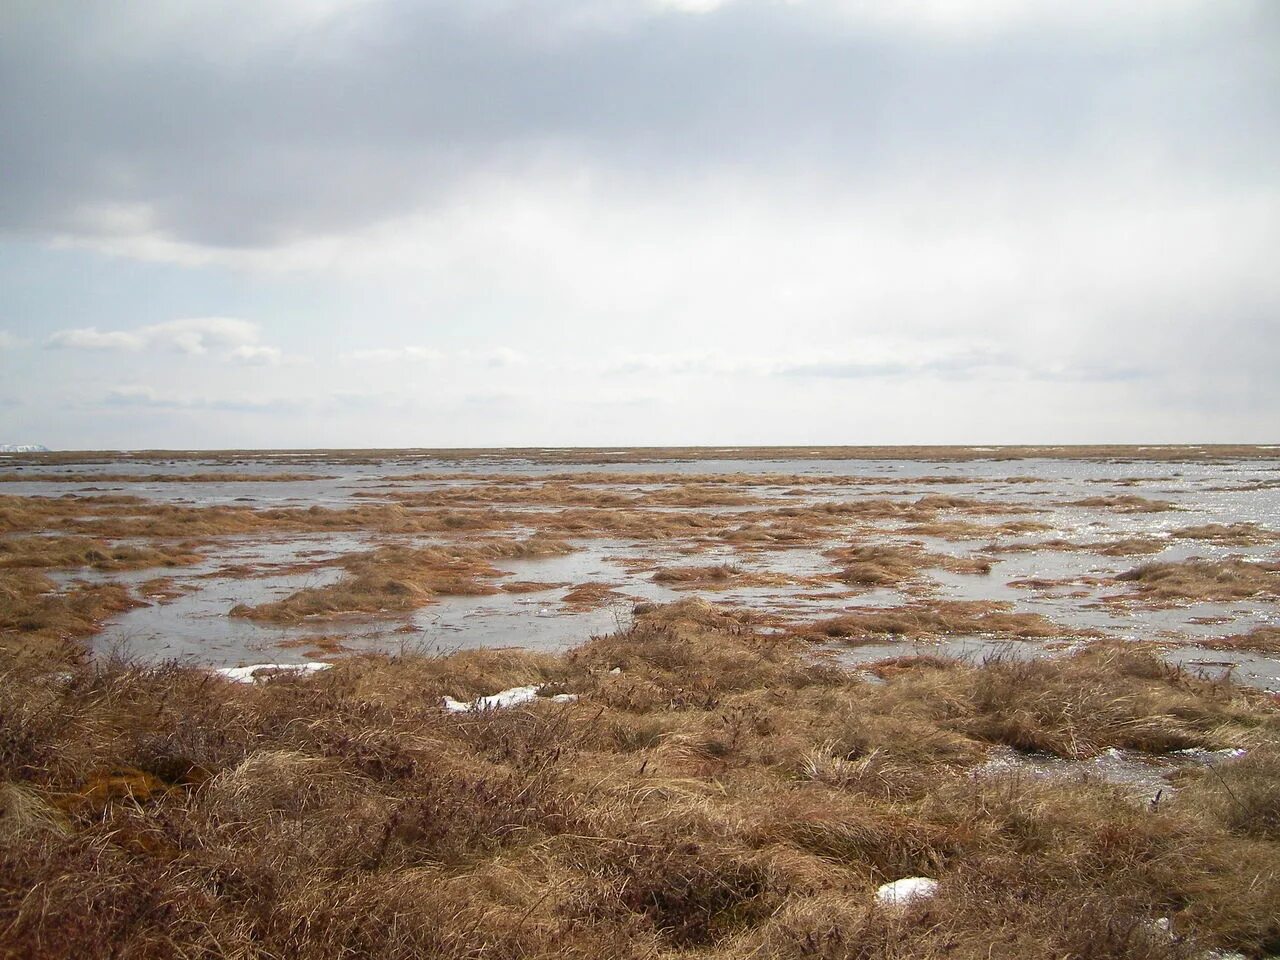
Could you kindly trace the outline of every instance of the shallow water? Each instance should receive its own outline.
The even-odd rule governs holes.
[[[790,482],[743,488],[771,504],[800,506],[867,499],[916,500],[923,496],[959,496],[1037,510],[975,517],[961,509],[944,515],[987,525],[1025,518],[1053,526],[1049,532],[958,541],[901,533],[871,536],[873,542],[901,540],[960,557],[981,553],[988,544],[1035,543],[1055,537],[1097,544],[1131,535],[1167,538],[1163,552],[1143,557],[1107,557],[1083,551],[1039,550],[1023,553],[990,553],[992,573],[974,576],[935,571],[914,592],[943,599],[1004,601],[1079,631],[1163,642],[1169,659],[1213,672],[1232,662],[1240,679],[1280,689],[1280,659],[1195,648],[1196,638],[1233,634],[1280,621],[1280,609],[1272,599],[1192,604],[1161,609],[1102,602],[1123,587],[1090,583],[1150,561],[1229,557],[1276,558],[1278,546],[1233,547],[1169,537],[1178,528],[1207,523],[1252,522],[1280,529],[1280,486],[1248,487],[1280,480],[1280,459],[1194,463],[1035,459],[947,462],[828,460],[681,460],[564,465],[497,455],[462,462],[405,457],[363,464],[314,456],[262,454],[233,462],[141,460],[25,468],[0,465],[0,476],[79,474],[87,480],[17,480],[0,484],[0,495],[129,494],[160,503],[233,504],[258,508],[362,503],[397,494],[473,482],[458,475],[476,472],[498,477],[612,473],[702,475],[766,474],[846,478],[849,482],[809,486],[797,497]],[[385,648],[410,643],[442,648],[515,645],[557,650],[629,622],[632,602],[694,595],[794,621],[833,616],[851,607],[892,606],[912,599],[900,589],[882,588],[847,596],[843,585],[740,587],[724,590],[674,590],[652,581],[654,567],[732,562],[746,569],[815,578],[837,569],[823,550],[860,539],[869,524],[852,516],[825,546],[737,546],[681,541],[580,540],[570,556],[496,562],[510,579],[568,584],[540,593],[444,598],[409,617],[352,617],[293,626],[266,625],[226,616],[235,603],[275,600],[299,588],[333,582],[342,573],[331,561],[382,543],[428,543],[428,538],[341,534],[262,538],[220,537],[208,558],[196,566],[112,574],[77,571],[59,573],[56,579],[115,579],[134,586],[158,577],[172,577],[183,596],[127,612],[109,622],[94,643],[98,652],[124,645],[142,657],[178,657],[217,665],[264,659],[301,661],[301,648],[275,649],[282,642],[342,633],[352,648]],[[1130,513],[1066,505],[1071,501],[1116,494],[1169,500],[1179,509],[1161,513]],[[179,475],[316,473],[322,480],[95,481],[93,477]],[[612,584],[623,599],[594,610],[569,610],[562,601],[570,586],[592,580]],[[928,644],[935,651],[970,653],[990,650],[987,637],[959,637]],[[1074,581],[1066,586],[1038,591],[1010,583],[1025,578]],[[630,483],[595,487],[631,494],[660,488],[661,484]],[[719,515],[748,515],[761,505],[706,508]],[[876,643],[862,651],[883,656],[905,645]],[[1018,642],[1024,653],[1044,652],[1045,644]],[[660,507],[665,513],[702,508]],[[956,483],[923,482],[940,476]],[[518,504],[498,507],[514,515]]]

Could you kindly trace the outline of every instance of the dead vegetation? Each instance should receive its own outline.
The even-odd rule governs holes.
[[[333,479],[332,475],[291,472],[265,472],[249,473],[227,472],[163,473],[133,474],[124,473],[48,472],[28,472],[20,470],[11,472],[0,472],[0,482],[45,483],[148,483],[198,484],[223,483],[277,483],[315,481]]]
[[[1280,539],[1280,535],[1255,523],[1235,523],[1231,524],[1207,524],[1181,528],[1172,532],[1173,537],[1205,541],[1224,545],[1245,546],[1268,544]]]
[[[1024,639],[1050,638],[1064,635],[1064,629],[1038,614],[1013,612],[1011,605],[1002,602],[922,600],[892,607],[863,607],[799,628],[798,634],[815,640],[836,639],[851,643],[882,641],[886,639],[917,639],[963,635],[1000,636]]]
[[[1264,654],[1280,654],[1280,626],[1259,626],[1245,633],[1199,640],[1198,645],[1209,649],[1235,651]]]
[[[1119,513],[1156,513],[1180,509],[1170,501],[1148,498],[1137,495],[1118,494],[1090,497],[1065,503],[1065,506],[1111,509]]]
[[[229,612],[232,616],[283,623],[349,614],[407,613],[431,603],[437,595],[479,595],[495,593],[499,588],[492,582],[503,574],[489,562],[498,549],[388,546],[342,559],[339,563],[346,574],[336,583],[302,589],[281,600],[252,606],[238,604]]]
[[[1194,680],[1133,648],[1101,646],[1058,661],[969,665],[931,657],[897,662],[875,685],[808,658],[796,641],[757,634],[749,617],[691,601],[643,613],[634,628],[558,656],[479,650],[447,656],[354,657],[314,676],[235,685],[197,670],[111,663],[58,676],[7,666],[0,675],[0,955],[16,957],[467,958],[889,958],[1185,957],[1216,948],[1262,955],[1280,943],[1280,842],[1277,838],[1276,708],[1246,690]],[[1062,784],[976,771],[990,743],[1084,757],[1105,749],[1249,748],[1248,756],[1221,766],[1154,808],[1093,777]],[[459,715],[441,711],[439,697],[472,698],[526,683],[580,695],[576,702]],[[877,908],[872,894],[879,882],[922,873],[941,880],[938,898],[902,910]],[[1162,938],[1151,921],[1168,917],[1179,939]]]
[[[180,566],[192,564],[201,559],[194,544],[185,543],[155,547],[130,544],[110,544],[105,541],[82,537],[28,536],[0,538],[0,568],[70,568],[87,567],[101,571],[141,569],[156,566]]]
[[[690,589],[719,590],[733,588],[799,585],[818,586],[827,582],[816,578],[803,578],[777,572],[747,569],[736,563],[711,564],[659,567],[652,577],[653,581],[674,589]]]
[[[81,641],[95,633],[107,617],[141,605],[125,586],[113,583],[72,583],[62,587],[43,574],[26,568],[0,573],[0,655],[7,659],[31,660],[43,663],[79,662],[86,653]]]
[[[988,574],[992,568],[991,561],[983,557],[958,557],[947,554],[932,553],[915,544],[857,544],[826,551],[825,555],[839,562],[842,567],[837,579],[846,584],[860,586],[898,586],[906,582],[918,580],[926,570],[937,569],[966,574]]]
[[[1237,559],[1226,559],[1219,561],[1193,560],[1164,563],[1150,563],[1119,574],[1115,579],[1120,582],[1132,584],[1138,598],[1152,602],[1202,601],[1227,601],[1257,597],[1276,597],[1280,592],[1280,565],[1274,563],[1254,562]]]

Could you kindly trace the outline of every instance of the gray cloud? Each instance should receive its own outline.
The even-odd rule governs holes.
[[[921,32],[919,24],[852,16],[836,1],[796,4],[743,0],[696,16],[644,3],[554,0],[534,4],[427,2],[336,3],[325,17],[307,16],[304,5],[225,4],[162,14],[152,3],[45,3],[25,0],[0,13],[0,121],[5,127],[0,227],[18,232],[100,235],[145,230],[212,247],[269,246],[312,234],[353,229],[436,202],[463,178],[558,163],[621,171],[634,180],[690,177],[725,168],[866,184],[906,172],[937,180],[1039,168],[1048,176],[1075,164],[1106,170],[1174,165],[1208,179],[1267,180],[1278,133],[1280,19],[1270,3],[1172,5],[1167,16],[1145,14],[1123,30],[1101,18],[1047,23],[1016,20],[1002,31]],[[1108,16],[1123,23],[1127,15],[1112,5]]]

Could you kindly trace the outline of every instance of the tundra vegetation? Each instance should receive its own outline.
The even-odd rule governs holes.
[[[1055,661],[965,663],[936,657],[900,657],[862,675],[813,657],[803,640],[761,633],[749,619],[693,599],[643,612],[629,628],[556,656],[506,650],[349,657],[322,673],[239,684],[195,668],[102,662],[52,674],[11,662],[0,675],[0,925],[4,956],[16,957],[843,957],[1194,957],[1218,948],[1259,956],[1280,946],[1280,709],[1259,691],[1191,678],[1138,646],[1101,642]],[[1244,749],[1244,755],[1213,767],[1190,764],[1157,804],[1089,774],[1053,783],[983,764],[993,746],[1086,760],[1112,748],[1154,758],[1185,750]],[[512,709],[446,713],[441,698],[466,700],[524,684],[549,695]],[[939,879],[938,896],[893,909],[875,903],[879,884],[917,874]]]
[[[1097,490],[1064,498],[1018,464],[997,480],[949,474],[953,460],[1028,456],[1024,449],[933,448],[913,455],[939,462],[926,476],[624,470],[619,464],[682,452],[541,452],[523,459],[604,469],[537,473],[413,472],[414,453],[284,454],[265,472],[262,455],[226,455],[236,472],[168,472],[85,469],[94,458],[38,455],[0,495],[0,957],[113,957],[774,958],[1206,958],[1221,950],[1258,958],[1280,951],[1280,704],[1267,692],[1167,665],[1154,647],[1034,612],[1010,597],[1029,590],[1120,613],[1175,615],[1182,605],[1218,604],[1187,623],[1231,623],[1241,607],[1269,611],[1280,597],[1276,532],[1256,522],[1202,522],[1170,500]],[[90,654],[102,623],[140,605],[170,603],[201,584],[316,570],[324,581],[225,609],[240,629],[272,624],[288,657],[328,661],[329,669],[236,682],[204,667]],[[351,640],[362,622],[404,620],[447,597],[527,595],[551,616],[614,607],[620,629],[559,653],[500,650],[370,653]],[[343,464],[401,463],[404,468],[317,504],[254,492],[258,482],[324,483]],[[1198,638],[1219,657],[1280,653],[1270,615]],[[1055,656],[941,657],[931,640],[964,638],[1057,648]],[[232,484],[214,503],[134,495],[129,484],[177,482]],[[1264,456],[1222,448],[1105,449],[1087,456],[1150,460]],[[915,875],[939,880],[937,895],[894,908],[876,902],[879,885]],[[1110,751],[1164,779],[1158,795],[1105,777]],[[341,542],[342,550],[298,549],[276,564],[235,554],[236,545]],[[628,547],[609,573],[568,574],[576,550]],[[509,709],[445,710],[516,687],[541,694]],[[746,595],[789,597],[809,610],[734,607]],[[1034,561],[1060,553],[1078,563],[1067,577],[1043,574]],[[869,646],[850,667],[846,648],[908,641],[877,661]],[[1039,762],[1075,763],[1068,777],[1037,776]],[[636,604],[637,583],[679,602]]]

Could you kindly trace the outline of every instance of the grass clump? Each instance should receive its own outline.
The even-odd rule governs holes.
[[[197,562],[200,558],[193,545],[183,543],[173,547],[154,547],[124,544],[113,545],[97,539],[77,537],[31,536],[0,539],[0,568],[69,568],[86,567],[102,571],[133,570],[156,566],[172,566],[187,565]]]
[[[1120,513],[1154,513],[1171,511],[1179,509],[1173,502],[1128,494],[1119,494],[1089,497],[1065,503],[1066,506],[1097,508],[1108,508]]]
[[[1163,563],[1150,563],[1120,574],[1115,579],[1120,582],[1131,583],[1140,598],[1153,601],[1227,601],[1280,593],[1280,564],[1227,559],[1219,561],[1192,560]]]
[[[393,546],[343,559],[340,563],[347,573],[338,583],[300,590],[281,600],[253,606],[241,604],[232,608],[231,616],[274,622],[290,622],[355,613],[405,613],[431,603],[436,595],[480,595],[498,592],[491,581],[502,574],[485,559],[491,550],[454,550],[433,547],[417,549]]]
[[[1005,636],[1024,639],[1050,638],[1063,635],[1063,629],[1039,614],[1013,612],[1010,604],[993,601],[946,601],[923,600],[892,607],[862,607],[815,623],[801,629],[800,634],[815,640],[838,639],[850,642],[874,641],[886,639],[921,639],[958,635]]]
[[[1202,639],[1198,641],[1198,645],[1209,649],[1272,654],[1280,653],[1280,626],[1260,626],[1246,633],[1227,636]]]
[[[919,579],[927,569],[942,569],[952,572],[975,574],[986,574],[992,570],[991,562],[984,558],[964,558],[928,552],[918,546],[907,544],[868,544],[830,550],[826,555],[840,562],[842,566],[839,578],[844,583],[860,586],[896,586],[905,582]]]
[[[351,657],[320,673],[238,685],[193,668],[111,662],[54,674],[10,663],[0,672],[0,921],[6,956],[515,958],[768,957],[1170,957],[1217,948],[1260,952],[1276,943],[1280,845],[1274,833],[1276,708],[1257,695],[1172,672],[1147,655],[1109,646],[1034,665],[917,658],[886,666],[876,684],[813,658],[802,641],[758,631],[750,615],[692,600],[641,610],[633,627],[554,656],[503,650]],[[1217,768],[1236,800],[1205,776],[1154,810],[1095,778],[1055,784],[978,771],[993,741],[1075,756],[1112,746],[1160,751],[1183,745],[1250,747],[1248,756]],[[537,700],[512,710],[449,714],[439,698],[469,699],[521,684],[580,696],[574,704]],[[939,897],[897,912],[875,906],[875,885],[915,873],[939,879]],[[1181,940],[1155,938],[1149,921],[1169,916]]]

